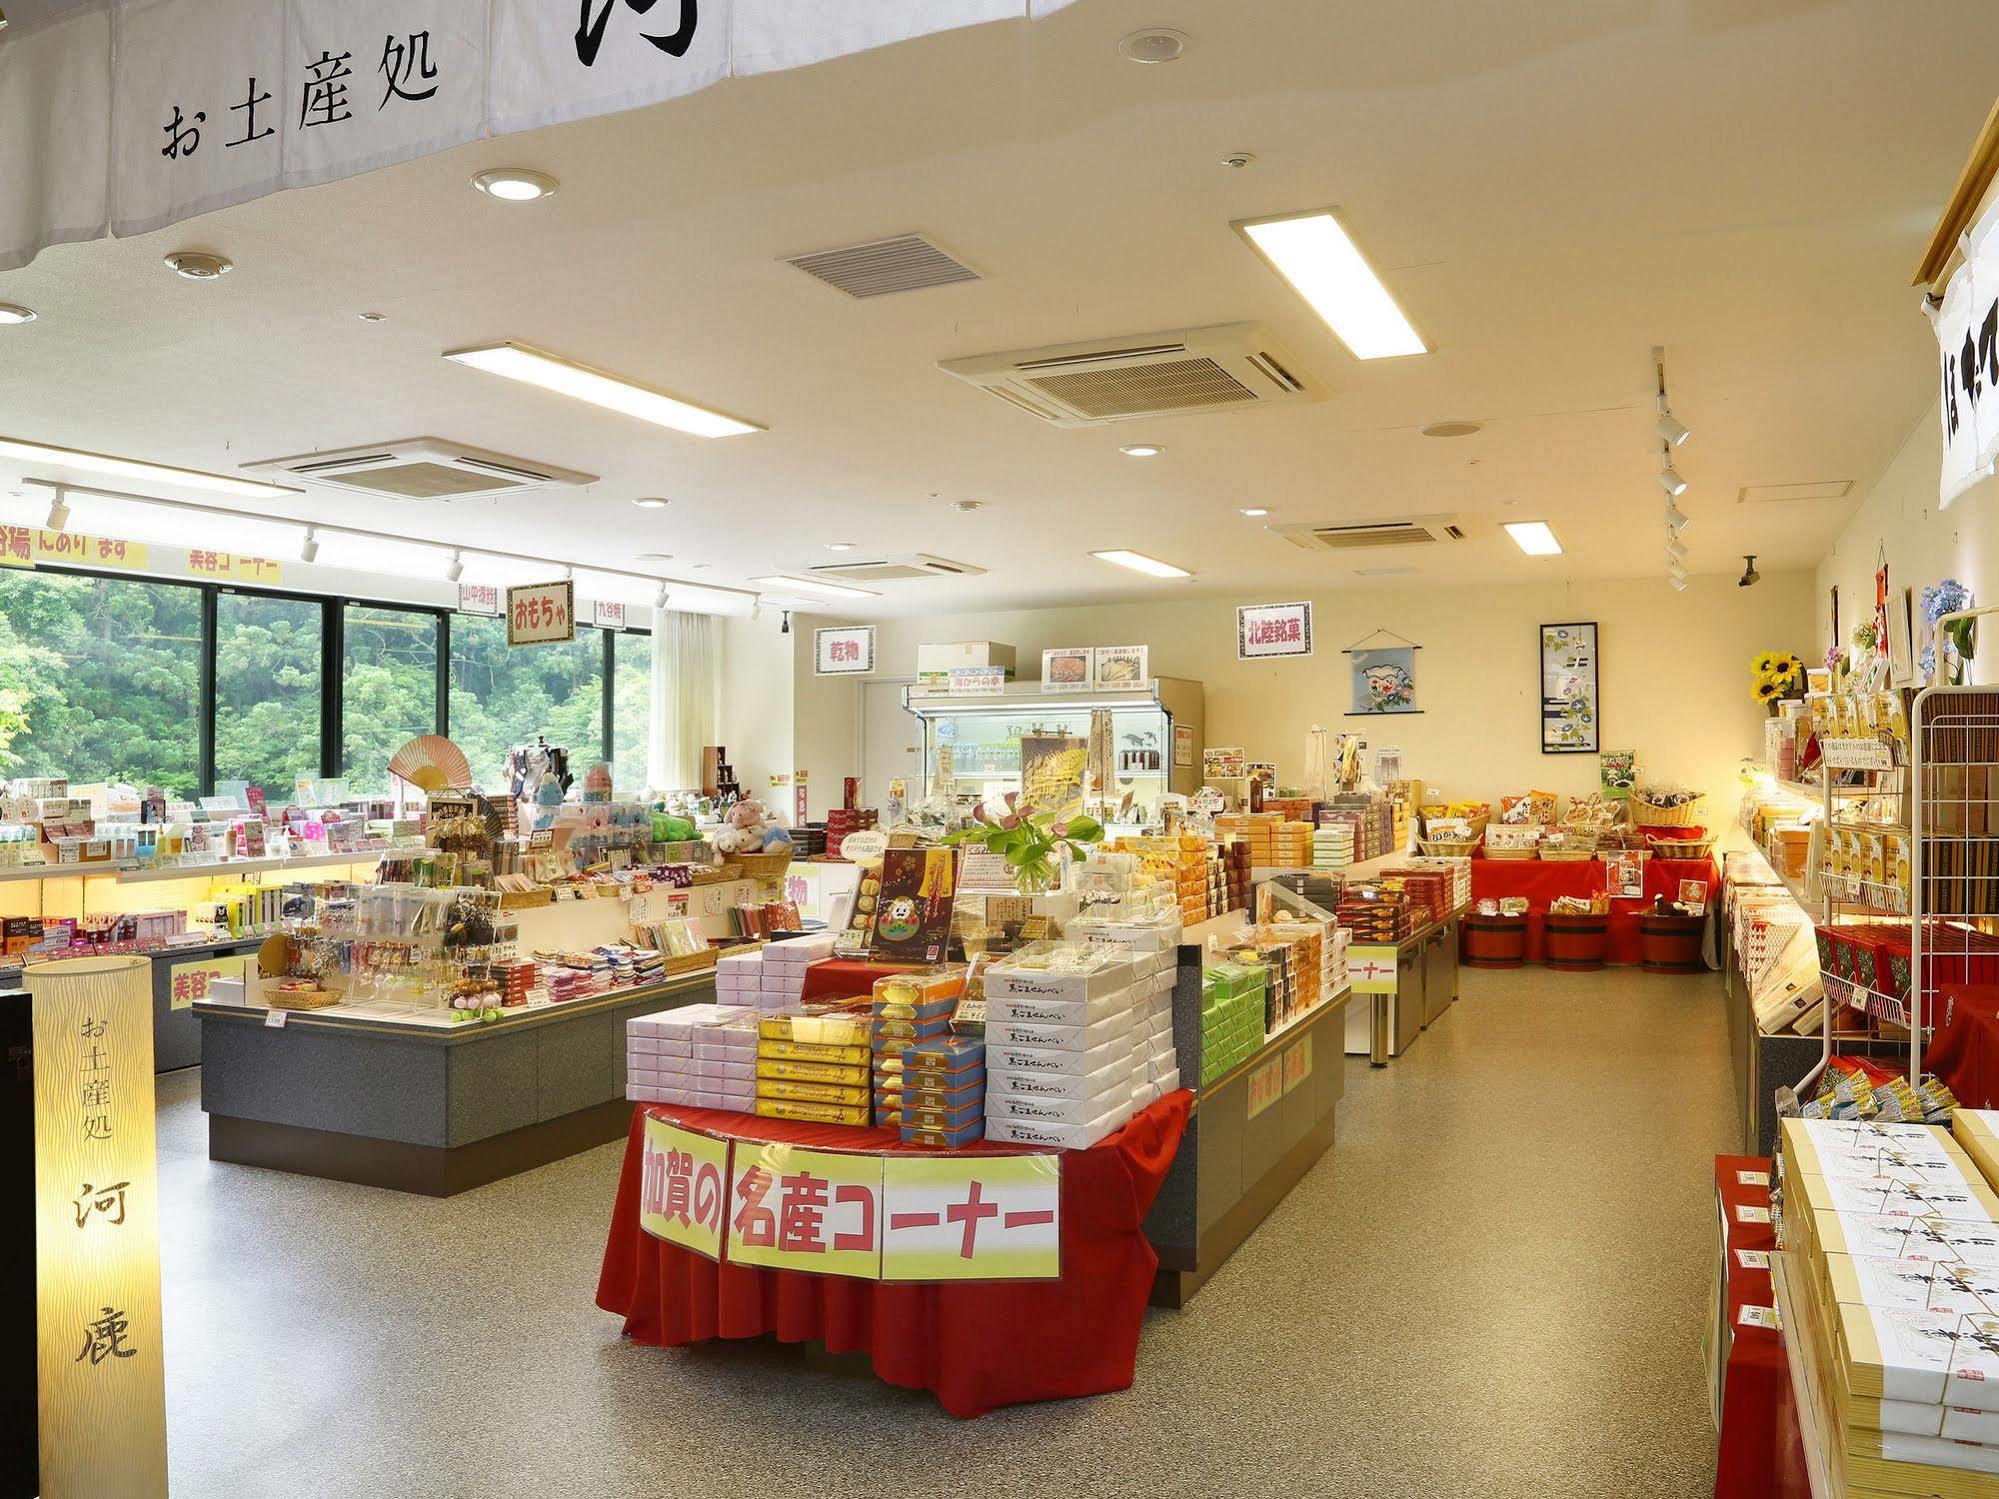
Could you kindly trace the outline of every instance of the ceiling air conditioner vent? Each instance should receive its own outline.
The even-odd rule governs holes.
[[[298,481],[341,488],[380,497],[423,500],[451,500],[562,486],[581,486],[595,482],[597,477],[428,437],[245,464],[244,469],[280,475]]]
[[[944,361],[940,368],[1056,426],[1083,427],[1162,416],[1221,411],[1324,398],[1326,392],[1303,373],[1299,363],[1258,324],[1241,323]]]
[[[1392,520],[1323,525],[1296,524],[1273,526],[1268,530],[1307,550],[1346,551],[1454,543],[1470,539],[1471,529],[1459,516],[1431,516]]]
[[[877,241],[787,258],[786,263],[857,299],[862,299],[982,279],[979,274],[919,235],[907,234]]]
[[[928,554],[912,554],[875,561],[817,565],[806,570],[811,575],[855,581],[887,582],[916,580],[943,577],[967,577],[983,575],[986,569]]]

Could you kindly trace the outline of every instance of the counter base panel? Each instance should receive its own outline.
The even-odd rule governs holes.
[[[449,1197],[626,1137],[632,1105],[619,1097],[563,1115],[449,1149],[216,1114],[209,1116],[209,1158],[214,1160],[435,1197]]]

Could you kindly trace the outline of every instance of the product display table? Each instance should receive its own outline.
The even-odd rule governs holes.
[[[1716,1499],[1807,1499],[1812,1494],[1783,1333],[1742,1320],[1743,1309],[1774,1307],[1777,1299],[1769,1263],[1775,1249],[1775,1227],[1768,1222],[1770,1159],[1724,1155],[1715,1159],[1716,1202],[1721,1232],[1713,1310],[1716,1321],[1709,1334],[1710,1382],[1719,1424]]]
[[[1962,1106],[1977,1109],[1993,1108],[1999,1096],[1999,986],[1954,985],[1943,987],[1937,1013],[1924,1019],[1935,1028],[1922,1056],[1925,1070],[1935,1073],[1953,1092]]]
[[[209,1158],[436,1196],[452,1195],[614,1140],[624,1132],[631,1107],[624,1099],[627,1019],[715,998],[713,970],[703,970],[643,986],[505,1014],[495,1025],[449,1025],[439,1013],[371,1014],[351,1005],[320,1011],[268,1011],[260,1005],[197,1003],[192,1007],[202,1026],[201,1103],[209,1118]]]
[[[1606,870],[1602,860],[1495,860],[1474,856],[1470,863],[1473,911],[1481,900],[1516,897],[1528,899],[1525,957],[1530,962],[1542,962],[1545,954],[1544,919],[1551,901],[1562,896],[1587,897],[1605,890]],[[1606,960],[1613,965],[1636,965],[1640,960],[1639,915],[1658,895],[1676,901],[1683,879],[1705,882],[1710,912],[1720,897],[1718,873],[1713,859],[1673,860],[1654,857],[1644,861],[1644,898],[1612,901]]]
[[[1132,1385],[1139,1334],[1159,1261],[1140,1226],[1181,1142],[1193,1098],[1183,1090],[1158,1101],[1097,1146],[1061,1154],[1061,1278],[1055,1281],[894,1284],[718,1263],[651,1236],[639,1226],[645,1116],[651,1113],[708,1133],[854,1152],[945,1154],[900,1143],[896,1130],[825,1126],[654,1104],[635,1108],[596,1296],[597,1306],[624,1319],[624,1334],[645,1345],[679,1347],[718,1338],[773,1336],[786,1343],[820,1341],[829,1353],[866,1352],[878,1377],[900,1387],[930,1389],[949,1413],[969,1419],[1008,1404],[1103,1393]],[[1014,1147],[988,1144],[949,1154],[1018,1154]]]
[[[875,981],[889,974],[906,971],[919,965],[914,964],[833,958],[816,963],[807,969],[802,999],[808,1002],[844,998],[869,994]]]

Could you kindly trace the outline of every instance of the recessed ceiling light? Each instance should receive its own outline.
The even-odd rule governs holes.
[[[826,544],[826,549],[835,552],[847,552],[855,549],[855,544],[850,542],[835,542]]]
[[[208,252],[182,251],[166,256],[164,263],[183,278],[204,281],[218,279],[233,269],[233,262],[222,256]]]
[[[1260,507],[1244,507],[1239,509],[1239,513],[1245,517],[1254,518],[1266,517],[1271,513],[1268,508]]]
[[[1354,570],[1357,576],[1392,576],[1414,574],[1415,568],[1408,566],[1391,566],[1387,567],[1363,568]]]
[[[1183,31],[1167,27],[1150,27],[1128,34],[1118,42],[1118,52],[1125,58],[1136,63],[1151,65],[1176,61],[1183,55],[1191,41],[1191,37]]]
[[[868,598],[881,596],[876,592],[816,579],[802,579],[788,576],[775,575],[754,578],[749,581],[779,590],[791,589],[834,596]]]
[[[1149,458],[1163,455],[1166,450],[1163,446],[1151,444],[1131,444],[1120,447],[1120,452],[1127,456],[1138,458]]]
[[[655,552],[639,553],[639,560],[666,561],[672,560],[673,554]]]
[[[702,438],[716,438],[762,431],[759,427],[528,346],[510,342],[446,352],[443,358],[625,414],[664,427]]]
[[[710,564],[703,562],[693,562],[686,565],[689,570],[705,570],[709,568]]]
[[[552,176],[526,169],[502,168],[477,173],[471,180],[476,188],[489,196],[508,202],[533,201],[551,195],[558,190],[559,182]]]
[[[1331,328],[1358,360],[1427,354],[1428,349],[1330,209],[1239,223],[1235,226]]]
[[[1420,429],[1422,435],[1434,438],[1458,438],[1478,434],[1482,429],[1482,424],[1477,422],[1456,420],[1448,420],[1430,424]]]
[[[667,498],[660,497],[641,497],[631,500],[635,506],[648,509],[664,509],[671,503]]]
[[[1138,552],[1121,549],[1090,552],[1093,558],[1162,579],[1184,579],[1193,576],[1189,571]]]
[[[36,320],[37,314],[31,309],[17,304],[0,303],[0,325],[10,326],[23,324]]]
[[[0,456],[108,475],[126,479],[254,497],[288,497],[300,494],[301,490],[250,480],[12,439],[0,438]]]
[[[376,311],[367,311],[356,314],[361,321],[372,324],[378,324],[386,321],[386,315]]]
[[[1543,521],[1509,522],[1503,527],[1524,553],[1530,556],[1552,556],[1562,554],[1563,549],[1551,528]]]

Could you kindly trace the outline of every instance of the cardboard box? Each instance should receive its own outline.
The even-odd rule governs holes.
[[[1864,1306],[1847,1303],[1836,1308],[1837,1336],[1848,1387],[1855,1395],[1878,1399],[1944,1404],[1986,1411],[1999,1411],[1999,1354],[1983,1344],[1999,1341],[1999,1318]]]
[[[1015,646],[989,641],[961,641],[918,645],[916,671],[918,676],[946,676],[955,668],[1002,669],[1011,677],[1017,670],[1017,652]]]

